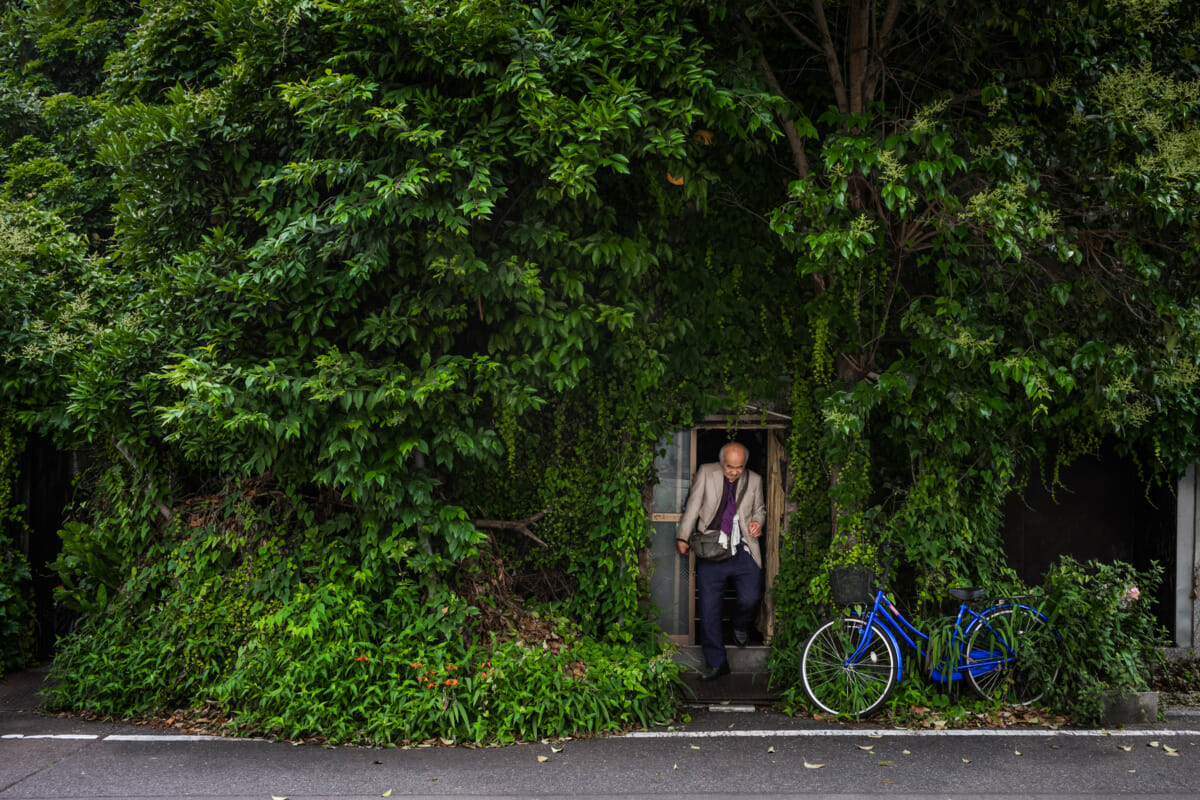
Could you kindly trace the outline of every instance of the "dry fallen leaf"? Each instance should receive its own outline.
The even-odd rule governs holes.
[[[288,800],[290,799],[286,796],[278,796],[272,795],[270,800]]]
[[[825,766],[824,764],[817,764],[809,763],[806,759],[803,764],[807,768],[812,769],[816,769],[821,768]]]
[[[676,770],[678,769],[678,766],[676,762],[673,766],[673,769]]]
[[[879,739],[883,738],[883,734],[879,733],[869,733],[866,738]]]
[[[881,761],[877,762],[879,766],[894,766],[894,762],[890,761]]]
[[[550,751],[555,754],[560,753],[561,753],[563,749],[562,747],[557,747],[551,746]]]
[[[1160,746],[1160,742],[1156,741],[1152,741],[1148,743],[1148,746],[1153,748],[1157,748]]]
[[[1022,755],[1021,751],[1017,750],[1015,750],[1014,753],[1015,756],[1020,756]]]
[[[699,750],[701,749],[699,746],[695,745],[691,745],[691,749],[695,750]]]
[[[381,797],[386,798],[391,796],[392,795],[392,791],[390,788],[381,794]]]
[[[1128,752],[1132,750],[1132,746],[1130,745],[1118,745],[1117,748],[1123,751]]]
[[[861,750],[866,751],[872,751],[874,747],[874,745],[869,745],[865,746],[861,745],[856,746]]]
[[[963,758],[962,759],[962,763],[967,764],[971,763],[969,759]]]
[[[1164,755],[1169,756],[1177,756],[1179,755],[1176,748],[1164,745],[1163,747]]]
[[[911,754],[911,751],[904,749],[903,751],[902,749],[902,754],[907,755]]]
[[[543,755],[538,755],[537,758],[538,762],[541,763],[547,762],[549,759],[548,757]]]
[[[773,746],[772,746],[768,748],[767,752],[772,754],[775,753],[775,750]]]

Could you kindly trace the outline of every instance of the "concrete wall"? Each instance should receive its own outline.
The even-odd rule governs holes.
[[[1175,602],[1174,634],[1176,647],[1192,649],[1200,645],[1200,605],[1197,601],[1197,595],[1200,590],[1200,563],[1197,559],[1200,543],[1200,508],[1198,501],[1198,480],[1197,469],[1193,464],[1179,482],[1177,493],[1177,514],[1176,567],[1174,576]]]

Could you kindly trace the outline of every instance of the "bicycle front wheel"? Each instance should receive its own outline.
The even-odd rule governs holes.
[[[801,674],[804,691],[811,702],[818,708],[830,714],[858,717],[869,716],[881,707],[896,685],[899,666],[896,649],[891,639],[876,626],[868,627],[863,619],[846,617],[828,620],[817,628],[804,645],[801,660]],[[859,656],[850,661],[857,651]]]
[[[1041,699],[1057,674],[1057,668],[1049,680],[1037,676],[1021,663],[1022,644],[1032,637],[1046,632],[1046,619],[1028,606],[1014,605],[994,608],[984,612],[982,620],[975,622],[966,632],[966,652],[964,660],[965,677],[972,688],[981,698],[1005,705],[1023,706],[1035,703]]]

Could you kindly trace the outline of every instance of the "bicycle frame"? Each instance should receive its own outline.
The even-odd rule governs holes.
[[[1000,605],[992,606],[982,612],[977,612],[964,603],[960,604],[945,657],[938,665],[930,667],[928,673],[931,679],[943,683],[962,680],[967,672],[975,676],[996,670],[1015,658],[1015,654],[1003,635],[993,629],[985,618],[988,612],[1000,608],[1026,608],[1042,618],[1042,613],[1011,600]],[[930,636],[913,626],[886,596],[882,589],[877,589],[874,601],[869,613],[855,612],[851,615],[865,619],[862,640],[846,661],[847,666],[853,664],[864,655],[871,627],[876,627],[891,640],[896,653],[897,663],[897,683],[903,678],[903,652],[898,643],[897,636],[915,650],[919,658],[924,657]],[[996,640],[1003,643],[1006,652],[999,654],[993,652],[965,653],[965,634],[977,624],[996,634]],[[971,657],[966,671],[960,669],[967,657]]]

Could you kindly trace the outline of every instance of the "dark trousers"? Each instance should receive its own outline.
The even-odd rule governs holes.
[[[737,600],[732,622],[735,630],[747,630],[763,592],[762,572],[744,546],[740,546],[737,554],[722,562],[715,562],[704,559],[697,559],[698,610],[701,618],[700,634],[702,649],[708,667],[718,667],[726,661],[721,618],[723,594],[727,583],[732,580],[736,590]]]

